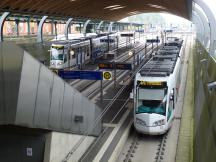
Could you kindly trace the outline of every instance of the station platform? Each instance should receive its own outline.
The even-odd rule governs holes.
[[[116,100],[115,102],[102,118],[103,125],[102,126],[102,132],[99,137],[82,135],[72,134],[67,131],[58,132],[54,129],[43,133],[37,139],[40,143],[45,145],[43,161],[50,162],[61,161],[69,155],[68,161],[96,161],[119,161],[119,157],[130,133],[130,130],[133,123],[133,104],[128,98],[131,88],[132,87],[128,87],[123,92]],[[200,65],[201,73],[197,74],[197,62],[207,59],[208,61],[207,54],[195,37],[192,35],[188,39],[184,49],[185,53],[182,63],[183,66],[182,71],[182,81],[179,96],[179,103],[173,125],[168,134],[167,147],[163,157],[166,162],[193,162],[194,156],[194,152],[199,154],[199,148],[195,148],[196,142],[200,140],[200,136],[196,135],[198,131],[205,130],[204,126],[199,129],[199,124],[203,124],[201,119],[211,120],[208,117],[204,116],[202,110],[197,109],[203,104],[198,104],[199,102],[204,103],[208,102],[207,96],[210,96],[209,100],[212,101],[215,95],[214,92],[209,92],[205,86],[205,83],[201,82],[201,83],[205,89],[205,93],[196,88],[198,86],[197,82],[199,82],[199,77],[209,80],[209,78],[215,79],[214,71],[207,69],[204,65]],[[124,84],[116,86],[115,89],[113,84],[104,89],[103,103],[100,101],[99,94],[93,98],[89,98],[99,107],[104,109],[113,99],[113,98],[118,92]],[[22,137],[14,136],[10,134],[7,138],[5,133],[0,136],[2,139],[6,139],[10,137],[15,137],[15,139],[21,139],[25,142],[32,141],[31,136],[27,141]],[[34,62],[26,53],[19,49],[20,54],[25,61],[30,60]],[[214,68],[214,64],[210,60],[207,65]],[[93,65],[89,64],[85,68],[94,69]],[[205,95],[204,99],[199,100],[200,94]],[[214,107],[213,103],[210,105],[204,104],[204,106]],[[9,59],[12,55],[11,51],[10,52]],[[204,51],[201,56],[200,51]],[[26,62],[21,62],[25,65],[28,61]],[[44,69],[43,65],[39,65]],[[80,146],[76,146],[78,142]],[[18,50],[15,45],[14,48]],[[5,58],[4,53],[2,54]]]

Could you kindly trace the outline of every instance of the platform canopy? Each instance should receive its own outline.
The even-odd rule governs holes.
[[[0,0],[0,12],[9,11],[16,13],[28,14],[41,15],[48,15],[66,17],[82,17],[92,19],[100,19],[105,20],[116,21],[126,17],[142,13],[157,12],[164,12],[169,13],[189,19],[191,18],[192,6],[192,0]]]

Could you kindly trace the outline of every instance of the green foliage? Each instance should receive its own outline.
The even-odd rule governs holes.
[[[146,14],[133,15],[135,16],[128,17],[128,21],[134,23],[150,24],[155,25],[162,25],[160,24],[164,25],[165,23],[165,19],[158,13],[144,13]]]

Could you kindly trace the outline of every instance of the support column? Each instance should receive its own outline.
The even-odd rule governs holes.
[[[54,20],[52,20],[51,23],[51,35],[54,35]]]
[[[46,20],[48,17],[49,16],[43,16],[41,20],[40,21],[38,28],[37,37],[37,42],[39,43],[43,42],[43,25]]]
[[[112,32],[113,22],[110,22],[108,29],[108,33],[111,33]]]
[[[117,26],[117,30],[119,33],[120,29],[120,24],[118,22]]]
[[[10,14],[10,12],[4,12],[0,19],[0,42],[3,42],[3,29],[4,23],[6,19]]]
[[[67,22],[66,23],[64,31],[65,37],[67,41],[68,39],[68,34],[69,28],[71,25],[71,21],[72,23],[73,18],[69,18]]]
[[[57,27],[57,21],[54,21],[54,27],[55,33],[56,39],[58,34]]]
[[[91,20],[87,20],[84,25],[83,29],[83,33],[85,37],[86,36],[86,32],[87,26]]]
[[[97,27],[96,29],[96,33],[99,34],[100,32],[101,25],[102,25],[104,21],[101,21]]]
[[[40,20],[36,20],[37,24],[37,28],[39,26]]]
[[[30,25],[30,18],[28,16],[27,21],[27,26],[28,30],[28,34],[29,36],[31,32]]]
[[[132,31],[132,28],[133,24],[131,22],[130,24],[130,31]]]
[[[19,19],[15,19],[16,29],[16,33],[18,37],[19,35]]]
[[[82,32],[81,27],[82,29],[82,25],[83,24],[79,23],[79,30],[81,34]]]

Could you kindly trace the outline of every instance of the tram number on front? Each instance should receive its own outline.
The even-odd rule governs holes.
[[[112,73],[108,71],[104,71],[106,72],[103,72],[103,80],[112,80]]]

